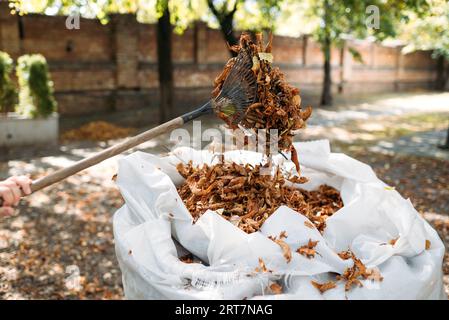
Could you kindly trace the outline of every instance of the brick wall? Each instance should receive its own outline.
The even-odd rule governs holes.
[[[47,58],[55,85],[56,96],[62,117],[107,113],[113,111],[150,109],[157,117],[158,95],[156,36],[156,25],[138,23],[133,15],[114,15],[108,25],[101,25],[97,20],[81,19],[79,30],[65,28],[65,17],[53,17],[33,14],[21,17],[10,15],[4,3],[0,1],[0,50],[6,51],[15,58],[26,53],[41,53]],[[365,41],[351,41],[342,49],[333,48],[332,53],[332,76],[335,89],[339,88],[343,93],[370,91],[374,92],[400,90],[411,88],[430,88],[436,76],[436,64],[428,52],[417,52],[406,55],[400,54],[400,47],[387,47]],[[229,57],[225,43],[219,31],[207,28],[204,23],[198,23],[183,34],[173,36],[173,57],[175,69],[176,102],[176,113],[178,114],[207,99],[213,80]],[[284,72],[288,80],[298,86],[305,95],[318,93],[321,89],[323,56],[317,43],[307,36],[299,38],[274,36],[273,51],[275,62]],[[363,63],[354,60],[348,50],[348,45],[356,48],[362,55]]]

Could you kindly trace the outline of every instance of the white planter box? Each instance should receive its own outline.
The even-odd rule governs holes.
[[[58,140],[59,128],[58,114],[55,113],[47,118],[40,118],[32,119],[24,117],[14,113],[8,113],[8,116],[0,115],[0,147],[8,147],[26,145],[47,144],[56,144]]]

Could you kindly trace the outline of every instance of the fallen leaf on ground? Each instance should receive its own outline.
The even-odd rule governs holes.
[[[131,128],[125,128],[103,121],[95,121],[84,125],[79,128],[74,129],[64,132],[60,138],[64,141],[76,141],[83,140],[100,141],[104,141],[114,139],[124,138],[129,136],[135,132],[135,129]]]

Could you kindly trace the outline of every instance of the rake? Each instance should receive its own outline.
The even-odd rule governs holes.
[[[93,166],[103,161],[119,154],[156,137],[182,126],[186,123],[206,114],[222,112],[231,118],[233,124],[237,124],[244,118],[247,108],[255,101],[257,93],[257,79],[252,69],[252,58],[246,50],[240,50],[218,96],[210,100],[202,106],[192,111],[158,126],[110,147],[94,155],[81,160],[68,167],[63,168],[48,175],[33,181],[31,185],[31,191],[34,192],[61,181],[85,169]],[[4,200],[0,198],[0,207]]]

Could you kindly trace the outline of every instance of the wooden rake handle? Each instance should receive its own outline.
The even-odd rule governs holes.
[[[31,191],[35,192],[60,181],[77,173],[85,169],[95,165],[103,161],[119,154],[156,137],[168,132],[173,129],[181,127],[185,122],[183,117],[176,118],[124,141],[108,148],[96,154],[81,160],[68,167],[57,170],[57,171],[46,176],[33,181],[31,185]],[[3,199],[0,197],[0,207],[3,203]]]

